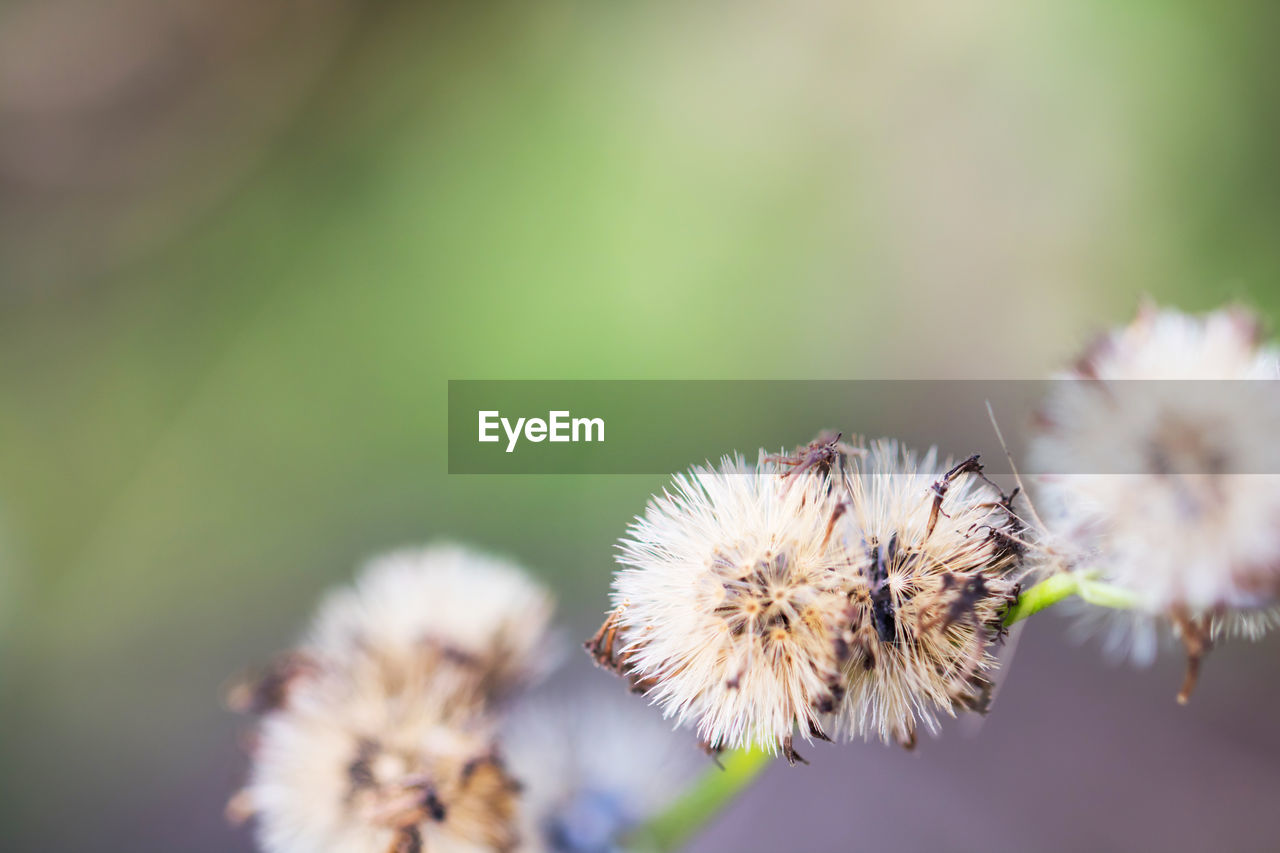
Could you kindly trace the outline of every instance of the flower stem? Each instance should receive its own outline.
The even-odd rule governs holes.
[[[1099,581],[1087,573],[1079,577],[1079,584],[1078,596],[1089,604],[1116,609],[1129,610],[1137,608],[1139,603],[1136,595],[1129,590]]]
[[[632,833],[630,847],[638,850],[671,851],[681,848],[717,814],[758,777],[773,757],[770,753],[758,748],[753,750],[736,750],[722,754],[720,760],[722,767],[711,767],[669,807]]]
[[[1135,595],[1131,591],[1097,580],[1097,572],[1064,572],[1051,576],[1022,592],[1018,600],[1011,605],[1005,615],[1004,624],[1010,626],[1074,595],[1093,605],[1119,609],[1133,609],[1138,603]]]

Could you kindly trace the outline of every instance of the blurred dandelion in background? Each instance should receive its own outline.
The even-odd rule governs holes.
[[[548,634],[554,604],[548,591],[514,563],[460,546],[438,545],[392,552],[369,561],[352,587],[332,591],[321,604],[303,645],[309,654],[336,662],[369,656],[393,662],[431,652],[435,684],[457,682],[460,690],[476,693],[477,700],[491,707],[544,677],[553,667],[559,652]]]
[[[1131,324],[1098,337],[1065,376],[1045,401],[1031,452],[1037,466],[1048,473],[1039,478],[1039,495],[1050,537],[1067,566],[1093,572],[1135,597],[1133,610],[1087,609],[1086,624],[1105,633],[1109,650],[1149,663],[1155,654],[1159,633],[1170,624],[1186,646],[1190,666],[1179,698],[1185,702],[1194,686],[1199,660],[1215,637],[1239,636],[1255,639],[1278,622],[1277,598],[1280,594],[1280,474],[1280,455],[1274,438],[1280,429],[1280,400],[1267,384],[1253,394],[1256,383],[1280,380],[1280,351],[1264,343],[1261,319],[1241,308],[1224,308],[1199,317],[1147,304]]]
[[[263,715],[254,735],[249,783],[231,802],[232,817],[256,820],[258,837],[266,853],[301,853],[324,850],[358,853],[514,850],[518,842],[518,785],[501,760],[496,740],[497,708],[515,687],[526,685],[543,673],[551,602],[547,594],[515,565],[454,546],[397,552],[370,562],[352,588],[334,591],[325,599],[302,647],[281,657],[273,668],[233,693],[234,703]]]

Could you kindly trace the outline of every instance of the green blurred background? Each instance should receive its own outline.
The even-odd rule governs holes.
[[[519,556],[559,591],[565,621],[581,635],[604,608],[614,539],[662,477],[449,477],[444,470],[448,378],[1039,378],[1094,330],[1127,319],[1143,293],[1194,310],[1237,298],[1280,317],[1277,5],[999,1],[966,4],[732,3],[410,3],[327,0],[12,0],[0,8],[0,823],[9,850],[220,851],[249,848],[248,834],[223,827],[220,808],[243,766],[218,689],[233,672],[291,642],[320,592],[377,550],[447,536]],[[1054,620],[1020,655],[1022,717],[925,761],[977,766],[995,749],[1024,750],[1035,721],[1082,697],[1134,690],[1134,708],[1169,699],[1178,666],[1138,679],[1071,648],[1058,671]],[[1230,849],[1262,849],[1280,825],[1264,804],[1280,792],[1280,743],[1262,727],[1264,758],[1208,751],[1184,769],[1213,791],[1245,778],[1231,821],[1175,820],[1163,843],[1175,850],[1226,837]],[[1167,724],[1149,748],[1240,732],[1261,681],[1276,682],[1276,642],[1224,653],[1218,693]],[[921,791],[925,764],[876,747],[846,747],[808,777],[782,771],[792,802],[840,789],[873,820],[875,788]],[[1104,787],[1091,807],[1030,847],[1070,850],[1084,839],[1149,839]],[[813,849],[844,849],[867,834],[812,815]],[[1166,804],[1170,784],[1195,803],[1170,767],[1129,787]],[[1044,769],[1041,790],[1074,793],[1088,781],[1061,769]],[[930,837],[900,821],[881,848],[916,849]],[[844,762],[881,762],[869,792],[841,774]],[[729,829],[736,850],[766,849],[780,837]],[[979,841],[968,809],[943,821]]]

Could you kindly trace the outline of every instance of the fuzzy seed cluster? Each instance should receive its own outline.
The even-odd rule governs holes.
[[[1111,648],[1145,663],[1154,656],[1161,628],[1169,624],[1182,638],[1194,667],[1214,639],[1230,636],[1256,637],[1280,621],[1280,474],[1280,395],[1270,383],[1280,378],[1280,352],[1264,344],[1258,318],[1235,307],[1196,317],[1147,305],[1130,325],[1107,332],[1091,345],[1046,399],[1030,451],[1033,464],[1042,472],[1037,495],[1059,567],[1089,570],[1130,593],[1138,603],[1133,611],[1089,609],[1086,619],[1089,629],[1102,629]],[[1195,681],[1191,670],[1181,697],[1184,701]]]
[[[249,784],[231,801],[234,814],[255,818],[260,847],[267,853],[386,853],[509,851],[519,846],[519,786],[499,755],[497,709],[511,694],[540,672],[552,604],[547,594],[514,565],[454,546],[393,553],[368,565],[354,586],[330,593],[302,644],[233,694],[234,704],[258,714]]]
[[[736,456],[676,476],[669,490],[655,497],[622,539],[610,617],[590,645],[599,660],[613,667],[679,723],[690,725],[710,749],[759,746],[798,761],[792,738],[873,737],[912,746],[919,724],[934,729],[939,715],[985,709],[990,694],[1003,613],[1016,594],[1021,564],[1020,525],[1007,499],[972,459],[957,465],[939,461],[933,450],[920,457],[887,440],[862,450],[822,437],[788,458],[762,454],[753,465]]]

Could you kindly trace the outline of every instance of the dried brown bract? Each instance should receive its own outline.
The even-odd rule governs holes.
[[[791,478],[810,473],[826,476],[841,468],[848,457],[864,455],[865,449],[842,441],[842,433],[824,432],[807,445],[797,447],[793,454],[765,456],[765,461],[779,465],[786,469],[782,475],[783,478]]]

